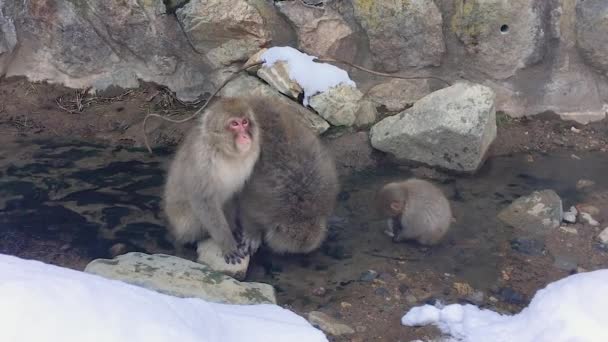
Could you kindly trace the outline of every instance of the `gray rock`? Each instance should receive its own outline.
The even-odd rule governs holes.
[[[175,91],[178,97],[185,100],[194,100],[205,91],[209,91],[212,85],[209,81],[210,64],[193,51],[174,18],[165,14],[165,7],[161,1],[136,2],[132,1],[60,1],[45,3],[22,1],[11,1],[1,4],[0,12],[13,19],[0,24],[4,35],[5,45],[12,46],[13,39],[11,21],[14,26],[19,42],[15,48],[14,55],[6,69],[7,76],[22,75],[33,81],[48,81],[74,88],[93,87],[93,90],[103,90],[113,85],[124,88],[138,87],[139,79],[164,85]]]
[[[571,206],[569,210],[568,211],[563,213],[563,221],[570,223],[576,223],[576,220],[578,212],[576,208],[577,207]]]
[[[608,245],[608,227],[606,227],[598,236],[598,240],[603,244]]]
[[[333,87],[322,93],[312,96],[309,103],[310,107],[314,109],[318,114],[334,126],[352,126],[355,122],[357,118],[357,112],[359,111],[360,101],[363,95],[357,88],[347,85],[343,84]]]
[[[375,103],[371,101],[367,100],[361,100],[359,103],[359,108],[355,115],[355,120],[354,125],[358,127],[366,127],[371,125],[375,123],[377,119],[378,115],[377,109]]]
[[[506,208],[499,213],[498,218],[502,221],[512,226],[532,234],[543,234],[552,229],[558,228],[563,216],[561,198],[552,190],[534,191],[531,195],[518,198]]]
[[[211,239],[206,239],[206,240],[199,242],[197,246],[198,262],[209,266],[213,270],[217,271],[239,280],[243,280],[246,276],[250,258],[249,254],[243,259],[241,259],[241,263],[233,264],[229,264],[225,262],[224,256],[219,246]]]
[[[283,1],[276,4],[280,12],[286,16],[293,24],[296,30],[298,38],[298,48],[303,51],[312,55],[338,58],[351,60],[356,53],[356,41],[355,32],[351,27],[338,12],[328,7],[320,8],[313,8],[306,6],[300,1]]]
[[[489,146],[496,136],[496,125],[494,101],[495,96],[491,89],[481,85],[469,83],[459,83],[432,93],[415,103],[413,107],[399,114],[385,118],[373,126],[370,132],[371,143],[374,148],[391,154],[398,160],[412,160],[459,171],[474,171],[479,168]]]
[[[324,332],[334,336],[339,336],[353,334],[355,331],[351,327],[336,319],[324,313],[317,311],[311,311],[308,315],[308,321],[314,326],[319,328]]]
[[[608,3],[604,0],[586,0],[586,1],[576,1],[576,29],[577,45],[582,55],[587,62],[601,71],[608,76]]]
[[[494,0],[470,0],[465,2],[453,1],[454,13],[451,23],[452,30],[464,44],[468,53],[466,63],[498,79],[503,79],[514,75],[517,70],[533,64],[542,59],[547,39],[544,27],[544,20],[548,15],[550,9],[546,1],[514,0],[510,1]]]
[[[585,222],[592,226],[599,226],[599,222],[592,217],[590,213],[585,212],[581,212],[580,215],[582,223],[583,222]]]
[[[252,54],[271,42],[276,43],[289,41],[293,33],[287,23],[282,20],[272,4],[262,0],[253,1],[239,0],[228,1],[216,0],[192,0],[176,11],[177,18],[194,49],[200,53],[205,54],[209,61],[217,67],[229,65],[237,61],[245,61]]]
[[[112,259],[98,259],[94,260],[86,266],[85,271],[111,279],[119,280],[166,294],[181,297],[194,297],[217,303],[246,304],[276,303],[275,291],[271,285],[259,283],[243,283],[211,269],[209,266],[172,256],[161,254],[150,255],[136,252],[132,252]]]
[[[4,15],[2,8],[3,2],[4,1],[0,0],[0,75],[4,74],[13,54],[13,50],[14,51],[17,44],[17,36],[14,24],[12,19]]]
[[[359,280],[365,282],[370,282],[377,278],[379,273],[373,270],[368,270],[364,272],[363,272],[360,277]]]
[[[442,29],[443,22],[441,13],[433,1],[419,0],[404,1],[400,0],[369,1],[365,0],[354,0],[353,5],[355,15],[363,28],[367,33],[373,60],[377,65],[386,71],[392,72],[409,67],[437,66],[441,64],[441,59],[446,50]]]
[[[388,111],[402,111],[408,106],[414,103],[425,96],[431,93],[428,80],[415,80],[393,79],[377,85],[370,89],[366,95],[371,100],[375,102],[379,105],[384,105]]]
[[[261,97],[273,98],[274,101],[281,101],[286,103],[293,109],[293,113],[297,115],[302,121],[318,134],[321,134],[331,127],[325,120],[315,113],[305,108],[301,105],[283,96],[277,91],[254,77],[246,75],[241,75],[236,78],[226,85],[219,93],[220,96],[237,97],[247,95]]]
[[[466,297],[466,301],[467,300],[475,305],[479,306],[483,304],[484,304],[484,300],[485,296],[483,292],[481,291],[474,291],[474,292],[470,294]]]

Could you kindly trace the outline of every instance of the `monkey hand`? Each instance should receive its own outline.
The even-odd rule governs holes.
[[[231,264],[241,264],[241,259],[245,258],[246,254],[242,252],[241,248],[236,242],[234,238],[226,241],[221,245],[223,246],[222,250],[224,253],[224,259],[226,263]]]
[[[239,249],[244,253],[247,255],[253,255],[259,248],[262,242],[262,240],[261,236],[259,237],[255,236],[251,236],[247,234],[245,234],[241,237],[241,241],[239,245]]]

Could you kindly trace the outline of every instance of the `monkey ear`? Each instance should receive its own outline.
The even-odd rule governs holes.
[[[396,213],[400,213],[402,210],[402,204],[400,202],[396,201],[392,201],[390,204],[390,209]]]

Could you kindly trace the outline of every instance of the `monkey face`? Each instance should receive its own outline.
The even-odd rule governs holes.
[[[239,152],[244,153],[248,151],[251,147],[252,143],[251,126],[251,121],[246,117],[233,117],[228,120],[227,126],[227,130],[232,133],[235,147]]]

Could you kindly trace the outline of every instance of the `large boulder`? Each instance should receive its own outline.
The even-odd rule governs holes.
[[[206,56],[212,64],[216,66],[229,65],[237,61],[246,61],[249,56],[270,43],[277,44],[286,44],[293,38],[293,32],[288,24],[281,18],[272,4],[267,1],[261,0],[248,1],[244,0],[225,1],[221,0],[192,0],[177,10],[176,15],[188,39],[196,51]]]
[[[576,10],[576,22],[577,44],[581,53],[586,61],[591,65],[595,67],[608,76],[608,2],[604,0],[587,0],[585,1],[577,1]]]
[[[377,66],[387,71],[393,72],[410,67],[439,66],[446,49],[442,29],[442,16],[438,8],[433,1],[423,0],[385,0],[381,1],[353,0],[354,14],[367,34],[373,59]]]
[[[546,24],[545,20],[548,16],[548,1],[542,0],[458,0],[453,2],[454,13],[451,20],[451,28],[464,45],[468,54],[466,63],[495,78],[504,79],[514,75],[517,70],[533,64],[541,60],[545,49],[547,39],[545,29]]]
[[[459,171],[476,171],[481,164],[488,148],[496,136],[495,93],[489,88],[478,84],[468,83],[458,83],[452,86],[433,92],[415,103],[413,107],[396,115],[385,118],[373,126],[370,132],[372,147],[391,154],[399,161],[411,160]]]
[[[280,12],[286,16],[293,24],[296,30],[298,38],[298,48],[307,53],[317,56],[324,56],[344,59],[349,60],[356,54],[357,47],[355,32],[342,16],[340,13],[326,6],[317,8],[305,4],[300,1],[283,1],[276,4]]]
[[[211,269],[209,266],[172,256],[161,254],[150,255],[136,252],[131,252],[112,259],[100,259],[94,260],[85,267],[86,272],[112,279],[119,280],[163,293],[179,297],[197,297],[211,302],[235,304],[260,304],[267,303],[276,304],[275,291],[271,285],[259,283],[243,283]]]

